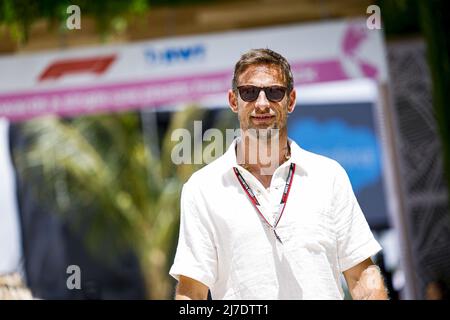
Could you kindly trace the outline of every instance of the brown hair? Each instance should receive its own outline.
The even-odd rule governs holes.
[[[234,74],[232,82],[232,89],[235,91],[238,85],[237,83],[239,75],[242,73],[251,65],[274,65],[279,67],[283,73],[283,77],[287,87],[287,91],[290,92],[293,88],[293,77],[290,66],[288,62],[283,56],[276,52],[266,48],[267,49],[252,49],[241,56],[239,60],[236,64],[234,70]]]

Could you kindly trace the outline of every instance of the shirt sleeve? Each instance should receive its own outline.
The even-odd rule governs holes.
[[[169,272],[169,274],[178,280],[180,275],[186,276],[201,282],[210,288],[216,282],[217,268],[217,251],[215,246],[214,237],[206,208],[202,204],[199,198],[199,192],[194,190],[193,184],[188,181],[183,187],[181,196],[180,215],[180,228],[177,248],[173,264]]]
[[[334,208],[336,223],[337,248],[340,271],[343,272],[349,269],[380,251],[381,247],[374,237],[354,194],[348,175],[339,164],[334,185]]]

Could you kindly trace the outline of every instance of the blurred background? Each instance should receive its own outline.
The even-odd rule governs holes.
[[[183,184],[193,172],[220,155],[231,141],[212,141],[203,133],[213,127],[225,132],[238,127],[237,118],[228,108],[226,92],[230,87],[234,64],[244,52],[252,48],[270,48],[284,55],[291,64],[298,96],[296,109],[289,119],[289,136],[305,149],[337,159],[348,172],[356,195],[371,228],[384,250],[373,258],[383,270],[392,299],[448,299],[450,283],[449,140],[450,45],[448,36],[450,19],[449,1],[394,0],[376,1],[354,0],[209,0],[140,0],[114,1],[0,0],[0,298],[77,299],[172,299],[176,282],[167,274],[177,245],[180,192]],[[189,158],[201,160],[177,165],[172,160],[173,149],[181,142],[171,135],[178,127],[191,131],[191,142],[202,147],[189,150]],[[200,130],[194,126],[194,121],[202,121]]]

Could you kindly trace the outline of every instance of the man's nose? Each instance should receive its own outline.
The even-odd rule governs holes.
[[[270,103],[265,94],[264,90],[261,90],[255,103],[255,107],[262,110],[266,110],[265,109],[270,107]]]

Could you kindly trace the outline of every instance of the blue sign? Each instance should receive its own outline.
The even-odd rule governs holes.
[[[320,122],[315,119],[310,117],[298,121],[298,125],[296,125],[290,133],[300,140],[303,148],[307,150],[314,150],[315,153],[321,154],[336,160],[345,168],[350,178],[353,187],[356,192],[379,179],[381,174],[381,166],[379,157],[378,142],[373,132],[366,127],[353,127],[341,119],[331,119],[325,122]]]
[[[387,207],[384,191],[382,164],[382,158],[378,133],[376,129],[372,103],[353,103],[351,104],[309,105],[298,106],[290,116],[288,128],[290,137],[298,143],[303,149],[332,158],[341,164],[348,174],[357,199],[368,221],[372,228],[383,228],[388,226]]]

